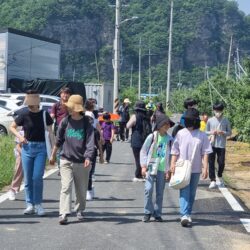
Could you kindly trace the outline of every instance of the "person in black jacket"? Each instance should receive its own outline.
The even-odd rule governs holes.
[[[129,108],[129,104],[131,103],[129,99],[127,98],[125,98],[123,104],[119,107],[118,114],[120,115],[119,126],[120,140],[123,141],[128,141],[129,133],[129,129],[126,128],[126,124],[129,120],[130,119]]]
[[[132,128],[131,142],[131,146],[133,151],[134,156],[136,165],[135,176],[133,179],[134,182],[140,181],[144,181],[144,179],[141,174],[140,157],[140,151],[144,142],[145,138],[144,138],[143,134],[145,134],[143,123],[147,123],[151,127],[150,123],[150,119],[147,115],[147,112],[144,101],[137,101],[134,108],[135,114],[132,115],[126,126],[128,130],[129,129]]]

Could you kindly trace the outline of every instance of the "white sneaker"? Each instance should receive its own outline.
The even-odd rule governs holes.
[[[34,214],[34,208],[32,204],[28,203],[26,208],[23,213],[27,215]]]
[[[135,177],[131,180],[134,182],[139,182],[140,181],[139,178]]]
[[[15,191],[11,189],[12,190],[9,190],[8,194],[8,198],[10,201],[14,201],[16,199],[16,195]]]
[[[92,196],[92,191],[91,190],[87,190],[86,196],[86,200],[89,201],[90,201],[94,198]]]
[[[189,221],[189,217],[185,215],[181,217],[181,225],[184,227],[188,225]]]
[[[192,219],[191,216],[187,216],[189,223],[192,223]]]
[[[223,181],[222,177],[218,177],[218,179],[216,181],[217,186],[220,187],[225,187],[224,181]]]
[[[209,184],[209,189],[213,189],[216,188],[216,182],[215,181],[211,181],[210,186]]]
[[[36,206],[35,204],[35,213],[39,216],[44,216],[45,215],[45,211],[42,206],[41,204],[37,204]]]

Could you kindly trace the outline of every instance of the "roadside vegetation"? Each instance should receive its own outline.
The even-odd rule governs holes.
[[[0,190],[5,186],[9,184],[10,184],[13,174],[13,170],[15,162],[15,159],[13,151],[15,144],[12,136],[0,136]]]

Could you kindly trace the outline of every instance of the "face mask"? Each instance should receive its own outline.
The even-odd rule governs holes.
[[[215,111],[214,113],[216,118],[220,118],[221,117],[223,113],[221,112],[217,112]]]

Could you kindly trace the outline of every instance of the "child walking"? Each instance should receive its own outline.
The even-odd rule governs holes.
[[[115,128],[113,122],[109,119],[111,119],[111,117],[109,113],[104,113],[103,116],[104,121],[102,124],[102,136],[104,140],[103,149],[103,155],[106,149],[106,157],[104,163],[106,163],[106,164],[110,162],[110,160],[112,152],[112,145],[114,138]]]
[[[169,178],[170,155],[171,149],[172,137],[166,133],[170,127],[174,126],[174,122],[172,122],[165,114],[161,114],[156,117],[155,127],[155,131],[147,137],[144,143],[140,152],[140,160],[141,166],[142,176],[147,176],[145,184],[144,203],[144,213],[143,222],[149,222],[152,215],[158,223],[163,221],[162,216],[162,207],[163,197],[165,185],[165,178]],[[156,185],[156,196],[155,203],[153,203],[153,198],[154,180]]]
[[[21,157],[21,144],[18,137],[15,137],[15,141],[16,145],[14,149],[14,154],[16,158],[15,163],[15,167],[14,174],[9,192],[8,191],[8,196],[9,200],[14,201],[16,198],[16,194],[19,192],[20,188],[23,178],[22,164]],[[20,129],[19,134],[22,136],[24,136],[24,131]]]

